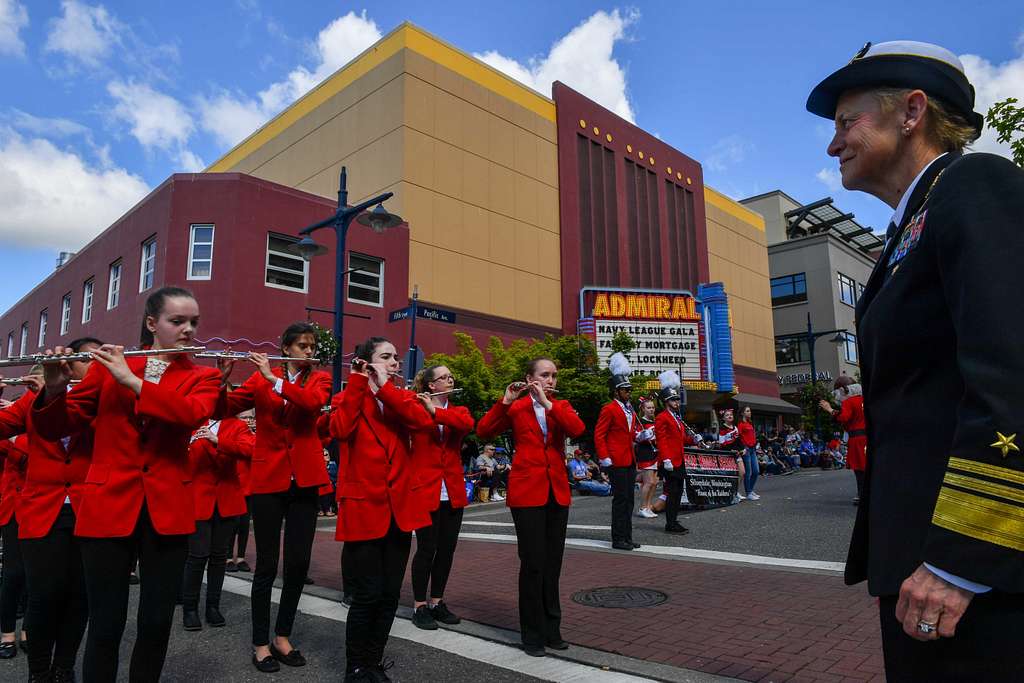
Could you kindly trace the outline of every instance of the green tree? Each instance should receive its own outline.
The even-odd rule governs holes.
[[[801,418],[801,425],[805,431],[814,433],[816,421],[822,432],[830,434],[838,428],[832,417],[820,408],[819,402],[823,399],[835,403],[830,384],[823,381],[819,381],[802,386],[797,393],[797,401],[803,410]]]
[[[1009,144],[1013,161],[1018,165],[1024,168],[1024,108],[1016,106],[1018,102],[1017,98],[1011,97],[996,103],[987,111],[986,122],[989,127],[996,131],[998,142]]]
[[[613,353],[620,352],[627,356],[635,349],[637,345],[634,339],[624,330],[620,330],[614,334],[611,343],[611,348]]]

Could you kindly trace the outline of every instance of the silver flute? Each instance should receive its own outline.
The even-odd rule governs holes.
[[[93,352],[79,352],[68,354],[36,354],[9,358],[4,360],[0,360],[0,367],[7,367],[30,366],[38,364],[52,364],[71,361],[89,361],[94,359]],[[200,346],[190,346],[165,349],[148,349],[125,351],[123,355],[127,357],[143,357],[169,354],[198,353],[205,351],[206,347]]]
[[[196,358],[210,359],[241,360],[248,360],[250,357],[250,352],[225,350],[223,351],[205,351],[194,354]],[[267,355],[267,359],[270,361],[295,362],[317,364],[321,361],[316,358],[306,358],[276,355]]]
[[[460,388],[455,388],[450,390],[438,392],[431,393],[427,394],[431,397],[447,395],[464,391]]]

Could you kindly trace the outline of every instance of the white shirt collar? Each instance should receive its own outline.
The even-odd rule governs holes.
[[[301,375],[302,371],[301,369],[294,373],[288,372],[288,381],[291,383],[295,383],[296,379]]]
[[[920,180],[930,166],[947,153],[943,153],[935,158],[924,167],[907,188],[896,208],[891,221],[895,225],[899,226],[903,219],[910,198]]]

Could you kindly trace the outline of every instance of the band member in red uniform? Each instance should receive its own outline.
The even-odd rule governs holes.
[[[451,570],[464,510],[468,504],[461,460],[462,439],[473,429],[474,420],[465,406],[448,405],[455,382],[452,372],[445,366],[428,366],[417,375],[414,388],[420,401],[433,420],[423,428],[413,431],[411,452],[415,479],[413,491],[422,496],[424,505],[431,515],[431,524],[416,530],[417,550],[413,558],[411,571],[415,605],[413,624],[422,629],[432,630],[437,628],[436,622],[458,624],[461,620],[449,610],[443,599],[445,587]]]
[[[733,408],[726,408],[719,413],[722,422],[719,428],[718,443],[718,448],[736,453],[736,462],[738,473],[738,482],[745,481],[746,471],[742,454],[743,448],[739,429],[735,424],[735,414]],[[747,499],[739,492],[739,485],[734,503]]]
[[[641,546],[632,539],[632,514],[634,506],[636,471],[634,444],[641,439],[650,441],[651,433],[643,430],[631,404],[631,369],[624,355],[617,352],[609,358],[609,368],[612,374],[609,380],[609,387],[613,400],[605,405],[600,412],[594,433],[595,449],[601,466],[608,469],[613,495],[611,510],[611,527],[612,545],[614,549],[631,551]]]
[[[18,654],[17,630],[17,612],[25,586],[25,569],[18,539],[18,525],[15,509],[24,485],[28,456],[27,440],[23,435],[17,445],[14,439],[5,442],[3,479],[0,483],[0,529],[2,529],[4,558],[0,588],[0,659],[10,659]],[[0,412],[11,410],[12,406]]]
[[[117,679],[119,647],[126,621],[132,560],[137,550],[141,577],[136,639],[128,677],[134,681],[158,681],[164,663],[176,599],[187,552],[187,538],[196,528],[188,468],[188,444],[191,433],[208,419],[215,408],[221,380],[215,370],[196,366],[188,354],[160,354],[125,359],[122,346],[105,345],[92,352],[95,361],[80,384],[68,393],[67,386],[72,372],[67,363],[45,364],[46,387],[33,405],[31,417],[41,437],[57,440],[80,432],[91,423],[94,433],[92,461],[85,479],[75,529],[80,541],[88,599],[89,623],[83,666],[83,680],[108,682]],[[199,306],[189,290],[166,286],[150,295],[145,305],[140,342],[156,351],[191,345],[199,319]],[[66,351],[57,346],[56,355]]]
[[[666,500],[665,507],[665,532],[670,533],[686,534],[690,531],[678,522],[678,514],[682,492],[684,469],[684,446],[698,444],[683,420],[683,409],[685,393],[678,375],[675,371],[667,371],[658,376],[662,387],[658,395],[665,408],[656,419],[654,429],[663,471]]]
[[[854,502],[859,504],[867,465],[866,448],[867,444],[866,423],[864,411],[864,403],[861,385],[848,375],[841,375],[834,382],[834,397],[841,407],[838,411],[825,399],[820,402],[821,408],[830,414],[844,429],[848,435],[846,463],[848,468],[854,472],[857,488],[857,497]]]
[[[259,368],[243,385],[221,397],[218,416],[231,416],[255,407],[257,428],[251,470],[251,491],[250,504],[257,554],[251,597],[253,662],[260,672],[278,672],[281,663],[293,667],[306,665],[305,657],[290,642],[295,615],[309,566],[316,525],[320,488],[329,482],[316,425],[330,394],[330,376],[311,367],[316,345],[315,327],[305,322],[296,322],[284,330],[281,341],[281,355],[297,358],[273,369],[265,354],[251,352],[250,361]],[[273,643],[269,637],[271,593],[280,558],[282,525],[284,529],[283,583]],[[225,378],[232,364],[222,363]]]
[[[537,358],[529,362],[524,382],[514,382],[507,387],[504,395],[479,422],[476,433],[485,442],[511,429],[516,446],[514,463],[509,473],[507,502],[515,524],[520,562],[519,579],[519,609],[522,645],[525,652],[532,656],[546,656],[545,647],[561,650],[569,648],[560,633],[559,584],[571,496],[566,475],[564,447],[566,437],[577,438],[585,432],[585,426],[569,403],[555,398],[558,369],[550,358]]]
[[[237,517],[236,530],[229,544],[229,553],[232,558],[226,562],[226,572],[250,572],[251,568],[245,559],[249,535],[251,516],[251,455],[247,459],[242,452],[237,458],[235,464],[240,486],[246,502],[246,511]],[[250,409],[237,415],[248,427],[251,434],[255,434],[255,411]]]
[[[431,518],[422,496],[412,490],[414,473],[409,452],[409,432],[435,424],[414,393],[394,386],[389,380],[398,371],[399,361],[394,346],[383,337],[371,337],[357,347],[347,387],[333,398],[330,428],[331,436],[339,440],[342,461],[339,468],[337,540],[345,542],[342,563],[344,588],[353,596],[346,625],[346,682],[387,680],[383,655],[397,607],[411,544],[411,531],[431,525]]]
[[[228,418],[223,420],[212,420],[195,432],[189,451],[197,526],[196,532],[189,537],[189,552],[185,567],[182,588],[184,629],[193,631],[202,629],[198,608],[203,572],[207,570],[207,586],[205,620],[210,627],[223,627],[226,622],[219,609],[227,556],[237,525],[237,518],[247,510],[243,489],[239,481],[236,463],[238,459],[251,460],[256,441],[247,424],[238,418]]]
[[[18,534],[29,596],[25,620],[26,632],[35,646],[28,654],[30,675],[58,681],[74,681],[74,668],[87,620],[87,603],[79,542],[73,533],[84,481],[90,464],[92,445],[92,430],[87,428],[83,432],[56,442],[43,439],[37,434],[30,417],[34,394],[43,388],[42,368],[38,369],[36,385],[8,410],[0,413],[0,437],[23,431],[28,437],[29,456],[23,495],[18,499],[17,516],[21,523]],[[71,342],[68,347],[74,352],[89,352],[99,348],[103,342],[93,338],[81,338]],[[82,380],[92,360],[70,362],[72,380]]]

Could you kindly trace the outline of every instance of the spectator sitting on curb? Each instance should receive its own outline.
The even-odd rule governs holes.
[[[575,455],[567,461],[567,467],[570,479],[574,486],[583,494],[602,496],[607,496],[611,494],[611,487],[609,483],[595,480],[592,473],[585,460],[586,454],[581,455],[581,451],[576,451]]]
[[[479,474],[479,487],[489,489],[489,500],[501,501],[505,498],[495,489],[505,489],[507,486],[508,466],[497,461],[495,457],[495,445],[486,443],[481,454],[474,463],[474,471]]]

